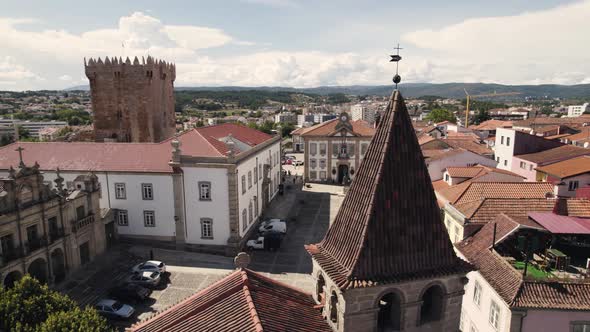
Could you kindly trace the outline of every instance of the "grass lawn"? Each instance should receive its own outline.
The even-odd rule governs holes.
[[[546,272],[538,269],[538,268],[531,264],[529,264],[527,268],[527,276],[531,276],[535,278],[542,279],[551,277],[553,275],[549,272]],[[513,265],[517,270],[524,270],[525,264],[525,263],[520,261],[516,261]]]

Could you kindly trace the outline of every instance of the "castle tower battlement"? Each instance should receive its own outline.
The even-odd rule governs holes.
[[[173,84],[176,77],[176,69],[175,64],[156,59],[148,55],[147,59],[142,56],[141,63],[137,56],[133,60],[114,57],[84,59],[85,73],[90,82],[91,94],[94,117],[95,141],[140,142],[158,142],[173,136],[175,132],[174,97],[174,88]]]

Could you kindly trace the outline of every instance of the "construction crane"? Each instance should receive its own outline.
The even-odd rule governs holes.
[[[486,97],[490,97],[509,96],[518,95],[522,93],[518,92],[512,92],[498,93],[495,91],[492,93],[486,94],[470,95],[465,88],[464,89],[466,96],[466,108],[465,119],[465,123],[464,127],[466,128],[468,127],[470,101],[471,98]]]

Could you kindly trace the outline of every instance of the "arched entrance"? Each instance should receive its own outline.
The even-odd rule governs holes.
[[[420,313],[420,324],[424,324],[429,322],[433,322],[437,321],[441,319],[444,292],[442,288],[437,285],[433,285],[425,291],[421,298],[422,302]]]
[[[64,280],[66,275],[65,260],[63,250],[60,248],[56,248],[51,254],[51,267],[52,265],[54,279],[56,283]]]
[[[388,293],[381,298],[378,303],[379,312],[378,315],[378,331],[382,332],[389,331],[401,331],[401,299],[399,295],[395,293]]]
[[[342,164],[338,166],[338,182],[339,184],[343,184],[345,180],[349,177],[349,169],[348,165],[344,164]]]
[[[39,282],[43,283],[47,283],[48,279],[47,268],[47,262],[42,258],[38,258],[32,262],[29,266],[27,271],[32,277],[36,278]]]
[[[13,287],[16,282],[22,278],[22,273],[19,271],[10,271],[12,272],[8,273],[4,279],[4,280],[3,284],[5,288],[9,288]]]

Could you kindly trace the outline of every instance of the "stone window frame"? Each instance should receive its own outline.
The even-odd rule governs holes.
[[[242,211],[242,231],[246,231],[248,225],[247,214],[247,210],[245,207]]]
[[[258,167],[258,174],[259,180],[262,180],[263,175],[262,164],[259,164]]]
[[[474,287],[474,291],[472,299],[478,308],[480,308],[481,304],[481,299],[483,291],[481,284],[480,285],[479,281],[475,280]]]
[[[118,210],[116,215],[117,223],[118,226],[129,226],[129,217],[128,210]],[[123,217],[124,215],[124,219]]]
[[[310,149],[309,153],[311,156],[315,156],[317,153],[317,143],[310,143],[309,146],[309,151]]]
[[[501,308],[499,304],[491,298],[490,303],[490,308],[488,320],[490,324],[493,328],[494,330],[498,330],[500,328],[501,314]]]
[[[253,172],[253,176],[254,182],[256,185],[258,182],[258,166],[254,166]]]
[[[250,225],[253,221],[254,220],[253,215],[253,205],[252,201],[249,202],[248,211],[248,222]]]
[[[317,160],[314,158],[313,158],[309,160],[310,162],[310,168],[316,168],[317,166]]]
[[[249,190],[252,186],[253,181],[252,180],[252,171],[248,171],[248,188]]]
[[[246,176],[244,175],[242,175],[241,178],[242,191],[242,195],[246,193]]]
[[[199,194],[199,201],[212,201],[212,186],[210,181],[200,181],[198,182]],[[208,186],[207,192],[208,191],[207,195],[206,196],[208,197],[204,197],[204,193],[203,186]]]
[[[258,198],[258,196],[253,196],[254,206],[254,215],[256,219],[259,215]]]
[[[201,230],[201,239],[214,239],[213,230],[213,220],[212,218],[202,217],[204,218],[200,218]],[[208,235],[206,234],[209,233]]]
[[[311,171],[310,169],[310,179],[313,180],[317,180],[317,172],[315,171]]]
[[[145,210],[143,211],[144,221],[144,227],[156,227],[156,223],[155,212],[154,210]],[[147,217],[151,215],[151,224],[149,221],[148,223],[149,217]]]
[[[154,188],[152,183],[142,183],[141,186],[142,200],[154,200]]]
[[[115,184],[114,182],[115,194],[115,199],[126,199],[126,184],[121,182],[116,182]]]
[[[320,180],[323,181],[327,180],[327,172],[325,171],[321,171],[319,172],[320,178]]]
[[[322,169],[326,169],[327,165],[327,161],[324,159],[320,159],[319,162],[319,168]]]
[[[319,143],[318,151],[321,156],[325,156],[327,153],[327,144],[325,143]]]

